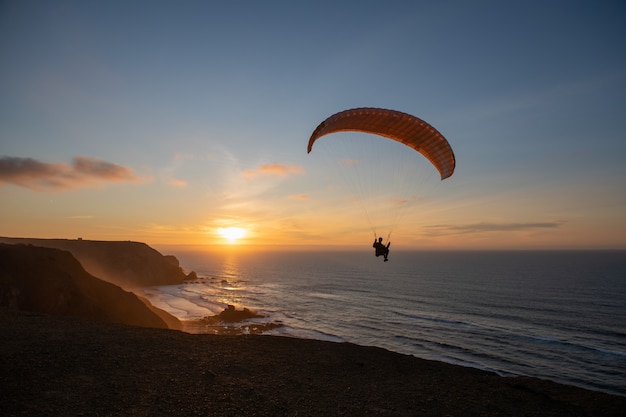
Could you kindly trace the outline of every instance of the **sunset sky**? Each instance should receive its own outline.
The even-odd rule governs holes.
[[[431,175],[415,186],[415,198],[391,237],[395,248],[467,249],[626,248],[626,4],[621,1],[247,1],[6,1],[0,2],[0,236],[140,241],[155,245],[228,243],[219,229],[239,228],[230,241],[250,245],[312,245],[369,246],[374,236],[361,206],[345,187],[346,175],[319,152],[306,153],[308,138],[320,121],[341,110],[358,107],[382,107],[409,113],[430,122],[449,140],[457,158],[455,175],[441,182],[425,158],[415,159]],[[395,168],[395,156],[382,151],[381,165]],[[371,192],[384,194],[389,185],[387,179]],[[331,144],[332,136],[320,139],[320,145]]]

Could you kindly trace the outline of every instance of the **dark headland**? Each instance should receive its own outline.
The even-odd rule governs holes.
[[[25,245],[0,245],[0,388],[3,399],[0,403],[0,415],[183,416],[457,416],[626,416],[626,398],[526,377],[506,378],[485,371],[425,360],[380,349],[349,344],[260,335],[222,335],[190,334],[170,328],[166,322],[128,292],[122,296],[106,284],[119,287],[86,273],[75,258],[62,250]],[[29,294],[29,286],[20,282],[31,282],[37,274],[47,276],[47,291]],[[118,318],[125,308],[149,322],[126,323]],[[55,275],[45,273],[45,269],[57,270],[60,262],[65,272]],[[51,311],[41,311],[36,302],[46,302]],[[52,302],[43,295],[48,293],[56,294]],[[100,311],[108,304],[115,312]]]

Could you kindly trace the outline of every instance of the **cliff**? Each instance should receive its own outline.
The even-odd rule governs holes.
[[[154,249],[143,243],[127,241],[101,241],[58,239],[14,238],[0,237],[0,243],[15,244],[29,244],[35,246],[60,249],[71,252],[74,256],[90,274],[129,290],[139,287],[178,284],[187,279],[195,277],[195,273],[190,273],[191,276],[186,275],[180,266],[178,260],[173,256],[164,256]]]
[[[51,315],[73,316],[94,320],[157,328],[181,328],[180,323],[177,319],[165,312],[148,305],[134,294],[115,285],[95,277],[88,273],[70,252],[54,248],[39,247],[21,244],[13,245],[0,243],[0,305],[16,309],[39,312]]]

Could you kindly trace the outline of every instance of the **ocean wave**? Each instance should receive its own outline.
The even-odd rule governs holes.
[[[527,335],[524,337],[531,340],[536,343],[545,344],[557,345],[563,348],[568,349],[581,350],[579,351],[597,352],[604,355],[625,358],[626,356],[626,352],[605,348],[604,347],[590,346],[577,342],[565,340],[555,336],[533,335]]]
[[[322,331],[305,328],[299,328],[286,325],[284,326],[267,332],[267,334],[274,335],[279,335],[289,337],[327,341],[342,343],[346,341],[345,339],[334,334],[328,333]]]
[[[449,324],[456,325],[464,327],[477,327],[474,324],[463,321],[452,319],[445,318],[437,316],[424,315],[405,313],[394,311],[395,314],[399,316],[413,319],[432,322]]]
[[[518,375],[516,374],[500,370],[486,365],[482,363],[465,359],[460,359],[452,356],[446,355],[441,356],[441,361],[452,364],[467,367],[478,369],[497,374],[497,375],[505,377],[513,377]]]
[[[602,348],[593,348],[597,351],[603,354],[626,358],[626,352],[618,351],[611,350]]]

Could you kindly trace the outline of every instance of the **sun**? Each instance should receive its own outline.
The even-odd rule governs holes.
[[[233,244],[239,239],[246,235],[246,230],[242,228],[236,227],[228,227],[224,228],[218,228],[217,231],[219,235],[228,241],[228,243]]]

